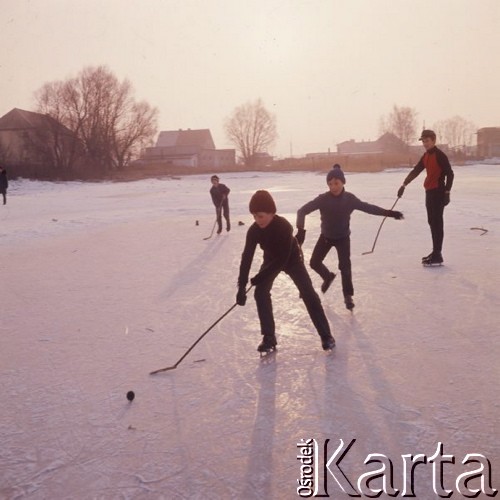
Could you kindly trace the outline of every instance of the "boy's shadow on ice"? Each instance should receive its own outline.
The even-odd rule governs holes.
[[[242,498],[272,498],[273,470],[273,456],[275,425],[276,384],[277,368],[274,352],[266,360],[259,365],[256,372],[257,380],[260,385],[258,396],[256,415],[252,434],[246,475]]]
[[[170,283],[164,291],[160,294],[160,299],[167,299],[179,289],[179,287],[184,287],[191,284],[199,284],[200,276],[207,266],[218,253],[227,238],[223,237],[216,237],[215,241],[208,241],[204,250],[193,260],[171,277]]]
[[[402,420],[401,409],[392,392],[391,387],[383,370],[391,368],[382,364],[384,360],[373,356],[373,343],[377,339],[366,335],[354,315],[343,326],[343,330],[348,333],[339,337],[339,346],[335,350],[331,360],[327,357],[325,367],[324,408],[326,413],[333,402],[340,403],[343,408],[339,409],[342,415],[341,421],[353,423],[360,422],[365,426],[368,421],[370,426],[369,439],[382,436],[385,441],[390,440],[397,446],[397,436],[393,436],[391,427],[397,419]],[[338,420],[334,418],[335,423],[328,433],[334,435],[342,434],[342,429],[338,429]],[[351,351],[357,356],[350,356]]]

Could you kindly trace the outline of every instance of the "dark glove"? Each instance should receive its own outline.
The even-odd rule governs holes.
[[[445,193],[444,196],[444,206],[447,206],[450,202],[450,193]]]
[[[397,220],[405,219],[404,218],[403,213],[399,211],[388,210],[388,217],[391,217]]]
[[[236,298],[236,303],[241,306],[244,306],[246,303],[247,296],[246,291],[244,285],[243,287],[239,287]]]
[[[305,237],[305,233],[306,233],[305,229],[298,229],[296,234],[295,237],[300,247],[304,243]]]
[[[399,189],[397,193],[398,198],[401,198],[403,195],[405,190],[405,186],[403,184]]]

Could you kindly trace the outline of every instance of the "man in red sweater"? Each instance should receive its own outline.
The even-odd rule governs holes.
[[[443,262],[442,251],[442,247],[444,235],[444,224],[443,219],[444,207],[450,203],[450,192],[453,184],[454,174],[447,156],[443,151],[436,147],[436,135],[434,131],[430,130],[423,130],[420,138],[426,151],[418,163],[411,171],[405,179],[397,194],[400,198],[403,194],[406,186],[414,179],[425,169],[427,174],[424,183],[424,188],[426,192],[426,206],[429,226],[431,230],[433,249],[429,255],[422,258],[422,264],[427,265],[441,265]]]

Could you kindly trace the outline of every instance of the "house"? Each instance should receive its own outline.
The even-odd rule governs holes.
[[[184,130],[180,129],[176,131],[161,131],[159,135],[155,146],[146,148],[141,155],[140,160],[144,162],[158,163],[171,166],[188,167],[222,168],[235,166],[235,149],[216,149],[210,130],[206,129]]]
[[[14,108],[0,118],[0,160],[8,167],[15,167],[16,175],[30,175],[34,173],[42,173],[50,170],[70,168],[78,155],[82,153],[82,147],[73,132],[49,115]]]
[[[250,160],[250,164],[254,167],[258,168],[267,167],[271,167],[273,164],[273,156],[266,152],[256,152],[251,156]]]
[[[347,155],[368,155],[390,153],[406,153],[409,147],[400,139],[395,135],[389,132],[387,132],[374,141],[365,141],[357,142],[353,139],[337,144],[337,150],[338,154]]]
[[[477,152],[478,156],[486,158],[496,157],[500,157],[500,127],[485,127],[477,130]]]

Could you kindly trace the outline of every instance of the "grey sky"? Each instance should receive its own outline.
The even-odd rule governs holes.
[[[500,0],[490,0],[303,0],[0,0],[0,82],[0,116],[14,107],[34,109],[33,94],[43,83],[75,76],[85,66],[105,65],[121,79],[127,76],[133,84],[137,96],[160,109],[159,125],[161,130],[184,128],[210,128],[217,147],[230,147],[223,131],[223,122],[236,106],[260,97],[268,109],[276,114],[280,138],[272,152],[277,155],[288,155],[293,144],[293,154],[334,150],[337,143],[351,138],[369,140],[378,137],[380,116],[389,113],[393,104],[415,107],[420,122],[430,126],[436,121],[460,115],[480,126],[500,126]]]

